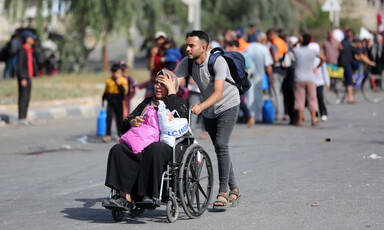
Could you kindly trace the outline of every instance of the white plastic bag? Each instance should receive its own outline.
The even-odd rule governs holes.
[[[160,141],[165,143],[169,145],[171,147],[173,147],[175,143],[175,138],[183,135],[188,132],[189,127],[188,120],[185,118],[178,118],[174,117],[174,114],[178,112],[176,111],[170,112],[166,107],[163,101],[160,101],[160,103],[158,107],[158,116],[160,128]]]

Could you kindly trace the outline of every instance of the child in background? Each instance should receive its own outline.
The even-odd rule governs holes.
[[[130,113],[130,104],[131,100],[134,96],[136,92],[136,89],[137,83],[134,78],[129,75],[130,71],[129,67],[128,67],[124,61],[120,61],[122,72],[123,77],[127,80],[128,84],[128,91],[126,95],[125,96],[123,106],[123,119],[129,115]]]
[[[165,52],[165,56],[161,58],[161,62],[164,63],[165,68],[171,71],[175,72],[177,65],[180,61],[182,58],[182,56],[180,50],[177,48],[175,43],[173,39],[171,38],[167,38],[164,43],[163,45]]]
[[[104,101],[107,100],[107,116],[106,131],[106,135],[103,139],[104,142],[108,142],[111,141],[111,131],[112,119],[115,114],[116,118],[117,130],[118,136],[121,136],[120,129],[123,118],[123,103],[125,96],[128,92],[128,84],[126,79],[122,76],[122,72],[120,64],[112,64],[111,70],[112,76],[106,80],[106,85],[104,93],[102,97],[102,107],[104,107]]]

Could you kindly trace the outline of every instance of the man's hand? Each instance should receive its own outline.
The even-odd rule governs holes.
[[[198,104],[196,104],[192,106],[191,109],[192,113],[197,115],[201,113],[203,111],[200,105]]]
[[[115,81],[117,85],[121,85],[121,76],[117,76],[115,80]]]
[[[27,87],[28,83],[26,79],[22,79],[24,80],[21,80],[21,86],[23,87]]]
[[[155,47],[153,47],[150,51],[151,56],[154,57],[157,55],[159,49],[156,45]]]
[[[314,75],[316,75],[318,71],[318,68],[316,67],[314,68],[313,69]]]
[[[330,89],[330,84],[326,84],[326,86],[325,84],[326,88]]]
[[[140,116],[136,116],[135,118],[130,121],[131,126],[133,127],[137,127],[141,126],[141,125],[144,121],[144,119]]]

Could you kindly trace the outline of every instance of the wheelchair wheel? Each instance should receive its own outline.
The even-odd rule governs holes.
[[[168,221],[171,223],[175,222],[177,220],[179,213],[178,204],[173,202],[172,200],[168,200],[166,206],[166,213]]]
[[[136,218],[140,216],[144,213],[145,209],[143,208],[137,207],[137,206],[133,208],[128,212],[128,215],[133,218]]]
[[[119,222],[123,219],[124,215],[124,212],[120,210],[112,210],[112,215],[113,219],[117,222]]]
[[[213,185],[213,170],[211,160],[207,152],[199,144],[190,145],[185,152],[180,166],[179,177],[179,196],[185,213],[191,218],[196,218],[203,214],[209,204],[212,195]]]
[[[362,93],[364,97],[368,102],[373,103],[380,103],[384,101],[384,95],[383,80],[383,76],[381,75],[369,75],[363,79],[362,86]]]

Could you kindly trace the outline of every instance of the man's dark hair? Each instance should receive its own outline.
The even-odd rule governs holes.
[[[234,46],[239,47],[239,43],[238,40],[234,40],[230,42],[229,45],[230,46]]]
[[[116,63],[112,65],[110,69],[111,72],[113,73],[120,69],[121,69],[120,64]]]
[[[274,29],[270,29],[268,30],[267,30],[266,34],[269,35],[273,33],[273,34],[277,34],[276,30]]]
[[[207,45],[210,43],[210,39],[208,35],[208,34],[203,31],[197,30],[193,30],[189,35],[188,37],[192,37],[196,36],[200,39],[198,40],[204,40],[207,44]]]
[[[306,46],[311,42],[312,38],[310,34],[309,33],[305,33],[301,36],[303,37],[303,41],[302,45],[305,46]]]

